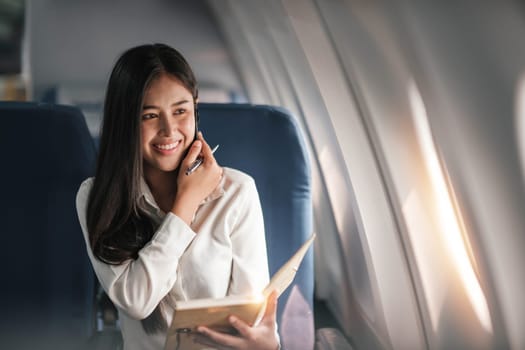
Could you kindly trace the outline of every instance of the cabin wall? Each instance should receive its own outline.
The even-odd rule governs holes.
[[[241,85],[212,17],[203,1],[129,0],[104,1],[100,0],[85,1],[77,0],[27,0],[26,41],[26,75],[30,77],[30,95],[35,100],[41,100],[49,89],[59,86],[76,87],[93,87],[97,90],[103,90],[111,68],[119,54],[132,46],[146,43],[163,42],[180,50],[186,57],[194,69],[203,88],[219,88],[228,91],[242,91]]]

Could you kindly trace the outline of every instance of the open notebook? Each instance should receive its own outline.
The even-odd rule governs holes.
[[[197,299],[177,302],[172,322],[168,330],[166,341],[165,350],[172,350],[177,349],[183,339],[189,340],[191,333],[195,331],[198,326],[206,326],[224,331],[228,331],[232,329],[228,321],[229,315],[235,315],[250,325],[256,325],[260,320],[264,313],[266,300],[270,293],[275,290],[279,297],[290,284],[293,280],[301,262],[310,246],[315,238],[315,232],[280,269],[274,274],[269,283],[260,295],[244,296],[229,296],[222,298]],[[191,349],[197,349],[202,348],[195,344]]]

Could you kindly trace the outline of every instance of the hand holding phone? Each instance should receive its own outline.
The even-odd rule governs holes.
[[[192,173],[201,165],[203,161],[203,157],[201,156],[199,156],[187,169],[185,173],[186,175],[190,175]],[[217,149],[218,149],[219,145],[218,144],[212,149],[211,153],[214,154]]]
[[[206,197],[212,193],[219,183],[222,176],[223,171],[214,158],[211,149],[204,139],[200,132],[197,139],[190,147],[186,157],[182,160],[179,173],[177,179],[177,191],[171,211],[178,216],[189,225],[190,225],[198,207]],[[191,176],[186,175],[187,169],[192,169],[190,172]]]

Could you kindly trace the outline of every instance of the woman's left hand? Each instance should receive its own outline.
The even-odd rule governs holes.
[[[260,323],[256,327],[251,327],[240,319],[234,316],[230,316],[229,320],[232,326],[237,330],[238,334],[234,335],[218,332],[202,326],[197,329],[200,334],[195,338],[195,342],[222,350],[230,349],[239,350],[277,350],[280,346],[276,326],[277,296],[275,290],[268,298],[266,309],[263,317]]]

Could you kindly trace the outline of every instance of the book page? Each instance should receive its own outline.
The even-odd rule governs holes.
[[[270,281],[270,282],[263,292],[264,297],[267,298],[273,290],[276,290],[279,297],[285,289],[286,290],[293,280],[298,269],[300,264],[313,241],[314,241],[316,235],[314,232],[311,236],[284,265],[274,274]]]

